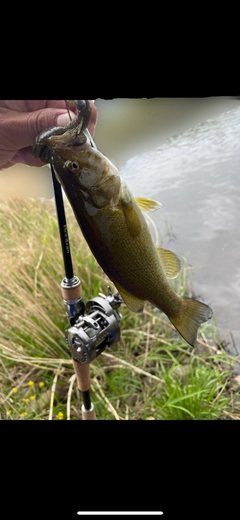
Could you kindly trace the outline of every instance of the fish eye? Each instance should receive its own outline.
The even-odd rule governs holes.
[[[65,163],[65,167],[70,171],[73,173],[78,173],[79,171],[79,163],[76,161],[68,161]]]
[[[77,162],[73,161],[72,164],[72,170],[79,170],[79,166]]]

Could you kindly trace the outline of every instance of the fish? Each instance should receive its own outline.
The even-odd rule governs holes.
[[[172,252],[166,249],[156,247],[144,215],[144,211],[153,211],[159,208],[162,204],[150,199],[134,197],[116,167],[103,153],[93,146],[84,132],[89,121],[89,109],[85,118],[84,111],[87,105],[86,100],[86,106],[81,108],[77,117],[66,130],[62,132],[51,129],[39,135],[34,148],[34,157],[39,156],[41,160],[53,164],[57,178],[63,188],[72,208],[83,235],[98,263],[115,286],[121,297],[130,310],[134,312],[142,312],[146,301],[164,313],[187,343],[195,347],[198,330],[201,324],[212,318],[213,311],[209,306],[195,299],[179,296],[169,281],[180,273],[181,265],[179,258]]]

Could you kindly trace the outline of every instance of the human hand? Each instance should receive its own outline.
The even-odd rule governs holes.
[[[38,159],[32,157],[32,147],[38,134],[48,128],[55,126],[65,126],[69,121],[69,117],[64,100],[0,100],[0,169],[8,168],[16,163],[23,163],[32,166],[42,166],[42,162]],[[97,116],[97,110],[93,101],[90,101],[92,112],[91,120],[88,129],[93,137]],[[75,118],[76,112],[76,108],[69,104],[69,108],[71,111],[71,116]]]

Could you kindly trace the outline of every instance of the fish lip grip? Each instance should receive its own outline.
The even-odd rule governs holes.
[[[107,346],[111,346],[120,340],[120,331],[119,322],[122,315],[118,312],[118,308],[122,302],[122,300],[119,295],[110,293],[107,297],[101,293],[97,297],[93,298],[87,302],[86,307],[87,315],[79,317],[72,327],[66,331],[66,341],[70,350],[71,355],[74,360],[80,363],[89,363],[102,353]]]

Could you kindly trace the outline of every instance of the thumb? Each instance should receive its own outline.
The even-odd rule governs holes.
[[[47,108],[33,112],[20,112],[10,113],[8,120],[8,127],[11,128],[11,144],[13,149],[16,150],[34,145],[36,137],[45,129],[55,126],[63,126],[69,122],[69,116],[66,110]],[[74,118],[76,114],[71,113],[72,118]]]
[[[39,133],[48,128],[56,126],[64,126],[70,122],[69,115],[67,111],[63,109],[59,110],[49,108],[30,113],[28,121],[29,137],[34,141],[29,144],[34,144],[35,140]],[[70,112],[71,119],[74,119],[76,115],[72,112]]]
[[[39,133],[48,128],[56,126],[63,126],[69,123],[69,116],[67,111],[63,109],[46,108],[33,112],[22,112],[6,110],[3,118],[1,118],[1,139],[0,162],[0,167],[8,167],[9,163],[24,163],[30,166],[42,166],[41,160],[32,158],[32,148]],[[76,117],[74,113],[70,112],[72,118]]]

